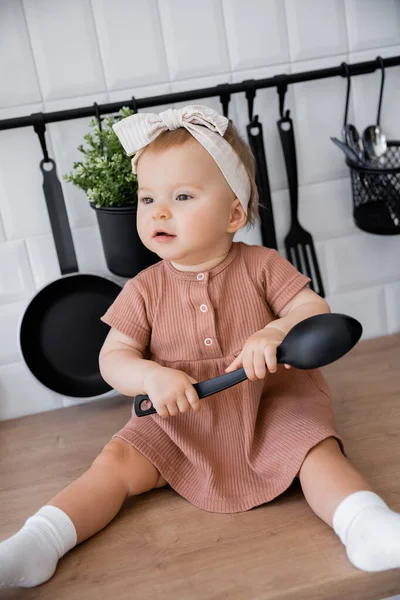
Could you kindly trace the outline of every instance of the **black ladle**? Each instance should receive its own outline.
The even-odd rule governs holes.
[[[277,362],[288,364],[299,369],[313,369],[322,367],[337,360],[353,348],[362,335],[362,326],[355,318],[346,315],[337,313],[326,313],[306,318],[291,329],[277,349]],[[234,371],[193,385],[200,399],[221,391],[241,382],[248,378],[244,370],[241,368]],[[137,416],[145,416],[157,413],[148,395],[137,395],[134,400],[135,412]]]

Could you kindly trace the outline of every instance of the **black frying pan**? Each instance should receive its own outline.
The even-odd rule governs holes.
[[[112,389],[101,377],[98,362],[99,353],[109,329],[100,319],[114,300],[121,290],[121,286],[112,280],[101,276],[89,274],[79,274],[76,256],[61,185],[57,175],[55,162],[48,156],[45,139],[45,125],[42,113],[37,113],[34,128],[39,137],[44,154],[40,166],[43,176],[43,189],[61,272],[63,277],[50,283],[37,293],[26,309],[21,320],[19,341],[21,354],[33,375],[45,386],[60,394],[79,398],[97,396],[108,392]]]

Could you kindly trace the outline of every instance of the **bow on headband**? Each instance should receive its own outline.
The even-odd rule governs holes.
[[[128,156],[134,155],[132,162],[132,171],[136,173],[137,162],[143,149],[158,137],[163,131],[176,129],[183,127],[205,148],[214,159],[232,190],[241,203],[246,213],[251,193],[251,186],[248,174],[238,155],[223,137],[229,123],[228,119],[209,107],[200,105],[193,105],[178,109],[169,109],[158,114],[154,113],[138,113],[114,123],[113,128]]]

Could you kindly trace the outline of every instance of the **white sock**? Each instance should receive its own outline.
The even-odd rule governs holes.
[[[376,493],[369,491],[358,491],[346,497],[338,506],[333,517],[333,528],[345,546],[348,558],[354,566],[364,571],[382,571],[400,567],[400,514],[392,511],[384,501]]]
[[[72,521],[64,511],[55,506],[45,505],[38,512],[27,520],[24,525],[17,533],[0,543],[0,588],[9,587],[34,587],[48,580],[54,574],[58,560],[76,544],[77,538],[75,527]]]

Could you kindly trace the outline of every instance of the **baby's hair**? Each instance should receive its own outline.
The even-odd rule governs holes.
[[[242,138],[234,125],[230,122],[225,133],[224,138],[238,155],[244,166],[250,179],[251,187],[251,193],[248,207],[246,223],[247,226],[253,226],[256,221],[260,222],[259,209],[259,197],[255,179],[256,163],[252,152],[248,144]],[[150,144],[144,150],[142,154],[149,148],[156,150],[162,150],[172,146],[178,146],[184,143],[189,139],[195,139],[185,128],[182,127],[171,131],[166,131],[162,133]]]

